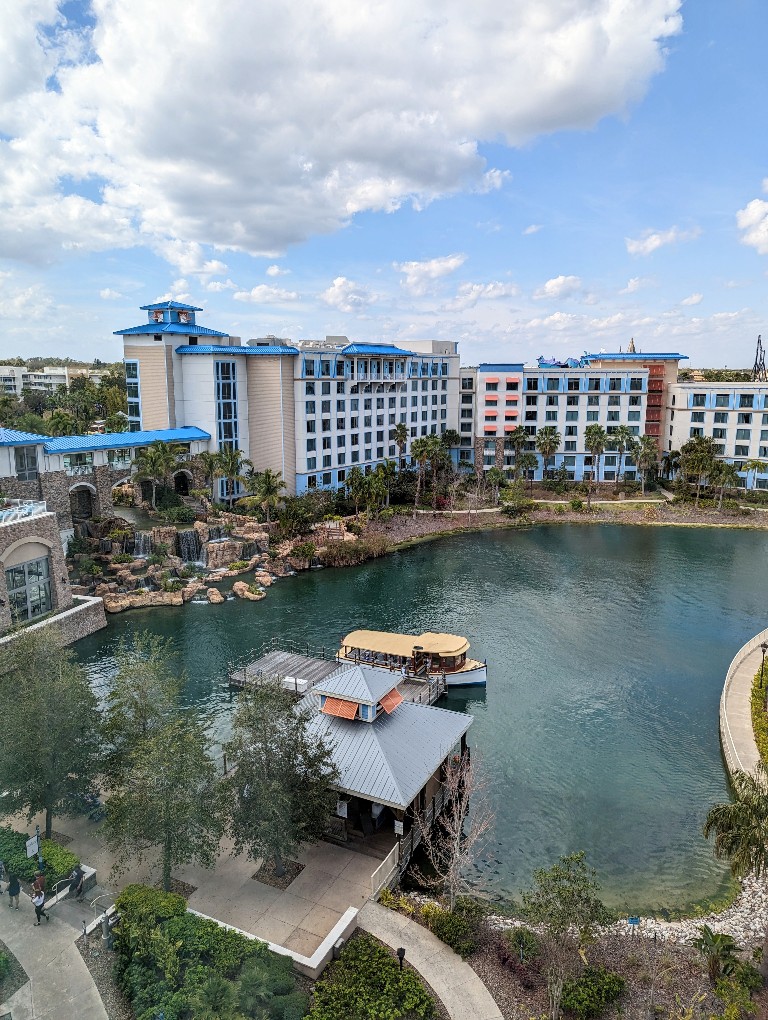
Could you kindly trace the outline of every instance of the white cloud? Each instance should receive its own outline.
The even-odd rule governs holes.
[[[460,285],[455,298],[446,304],[446,309],[451,311],[462,310],[475,307],[479,301],[497,300],[518,294],[518,289],[514,284],[495,281],[486,284],[466,283]]]
[[[422,296],[430,289],[430,285],[437,280],[453,273],[463,265],[467,258],[466,254],[455,254],[424,261],[412,261],[400,263],[393,263],[393,267],[406,277],[402,282],[404,287],[414,296]]]
[[[266,270],[266,275],[270,277],[276,277],[289,274],[290,270],[281,267],[278,265],[274,264],[269,266]]]
[[[649,281],[640,277],[634,277],[629,279],[625,287],[620,290],[619,294],[624,295],[636,293],[642,288],[647,285]]]
[[[699,293],[694,293],[683,299],[680,303],[684,306],[693,306],[697,305],[701,302],[703,298],[703,294]]]
[[[737,211],[736,218],[738,228],[743,231],[742,243],[754,247],[759,254],[768,254],[768,202],[760,199],[754,199],[748,203],[745,208]],[[768,178],[764,178],[762,184],[764,192],[768,192]]]
[[[639,239],[624,238],[628,254],[646,256],[666,245],[692,240],[700,235],[700,229],[696,227],[689,230],[682,230],[676,225],[667,230],[655,232],[651,230],[645,231]]]
[[[534,291],[533,298],[537,300],[548,299],[560,299],[568,297],[579,291],[582,285],[582,281],[578,276],[572,275],[567,276],[561,275],[546,281],[543,286]]]
[[[524,236],[529,236],[538,233],[542,228],[542,224],[529,224],[522,232]]]
[[[99,291],[99,296],[104,300],[114,300],[123,298],[123,295],[121,293],[110,288],[104,288]]]
[[[47,316],[51,310],[52,302],[50,297],[40,284],[24,287],[15,286],[9,274],[5,274],[0,280],[0,318],[32,320],[38,320]]]
[[[211,281],[205,284],[205,289],[210,292],[219,293],[229,290],[238,290],[239,288],[235,282],[228,278],[226,281]]]
[[[420,207],[443,195],[501,187],[509,175],[488,165],[478,149],[487,140],[515,146],[552,132],[590,126],[638,101],[664,64],[666,40],[681,30],[680,0],[519,0],[499,15],[496,0],[424,0],[417,10],[406,0],[361,9],[333,0],[321,0],[303,10],[301,31],[297,32],[293,8],[274,0],[248,5],[212,5],[204,0],[131,0],[130,4],[93,0],[94,29],[69,24],[54,0],[6,0],[0,44],[0,248],[6,256],[48,262],[71,246],[90,252],[144,243],[168,259],[181,275],[225,275],[225,265],[188,246],[205,245],[275,258],[290,245],[339,228],[359,211],[392,211],[408,201]],[[205,52],[205,61],[190,59],[190,51]]]
[[[259,304],[266,304],[271,303],[276,304],[296,301],[299,297],[297,292],[287,290],[263,284],[254,286],[250,291],[237,291],[233,296],[235,300]]]
[[[342,276],[335,278],[331,286],[319,295],[322,300],[339,311],[347,314],[362,311],[377,298],[364,286]]]

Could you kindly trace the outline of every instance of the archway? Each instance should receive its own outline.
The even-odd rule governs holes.
[[[73,523],[83,522],[92,519],[94,515],[94,505],[95,489],[91,486],[83,484],[72,488],[69,493],[70,509]]]
[[[186,470],[180,470],[173,476],[174,490],[178,496],[184,497],[189,496],[191,475]]]

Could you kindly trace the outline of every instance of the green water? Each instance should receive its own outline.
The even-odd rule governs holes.
[[[109,628],[76,646],[102,691],[109,683],[114,645],[122,635],[144,627],[173,638],[188,679],[186,698],[204,709],[218,738],[225,737],[233,701],[226,685],[227,665],[275,634],[335,648],[341,635],[358,627],[414,632],[433,629],[466,634],[476,655],[488,659],[488,689],[453,693],[440,704],[475,716],[469,736],[487,771],[496,815],[495,838],[478,870],[498,897],[515,896],[528,885],[533,868],[549,866],[560,854],[584,848],[599,873],[606,900],[619,908],[680,907],[723,893],[727,875],[699,834],[708,805],[728,796],[718,739],[718,704],[726,668],[739,646],[765,626],[766,538],[759,532],[605,526],[549,527],[458,536],[428,543],[354,569],[314,571],[275,583],[264,601],[138,611],[111,618]]]

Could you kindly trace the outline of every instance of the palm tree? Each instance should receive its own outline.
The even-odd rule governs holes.
[[[686,478],[692,475],[696,480],[696,492],[695,505],[698,509],[701,489],[705,480],[713,471],[717,462],[716,458],[714,438],[708,436],[698,435],[688,440],[681,448],[680,456],[681,468]]]
[[[528,441],[529,437],[522,426],[517,426],[506,438],[508,442],[512,445],[514,452],[514,469],[516,478],[520,472],[519,458]]]
[[[494,466],[490,468],[486,474],[487,481],[492,486],[494,507],[498,504],[500,487],[504,485],[506,478],[502,470]]]
[[[452,448],[460,446],[461,441],[461,437],[458,431],[454,429],[446,429],[440,436],[441,441],[448,452]]]
[[[375,514],[378,510],[382,501],[387,493],[385,482],[382,476],[378,471],[375,471],[363,476],[363,485],[362,489],[366,510],[370,514]]]
[[[604,452],[607,439],[607,434],[604,428],[597,423],[590,423],[585,430],[585,448],[591,453],[593,460],[593,466],[592,477],[588,483],[587,495],[588,497],[588,504],[591,508],[591,483],[594,479],[596,489],[600,479],[600,458]]]
[[[276,508],[281,498],[282,490],[286,489],[286,485],[282,477],[281,471],[274,471],[267,467],[264,471],[251,474],[246,481],[246,487],[257,499],[266,516],[266,523],[269,528],[271,523],[270,510]]]
[[[713,484],[719,487],[718,511],[722,509],[725,488],[737,488],[741,482],[741,478],[734,464],[723,461],[718,461],[715,465],[710,477]]]
[[[156,489],[159,484],[168,485],[168,480],[182,453],[185,452],[184,447],[179,444],[157,441],[139,452],[133,463],[138,478],[150,481],[152,486],[151,506],[156,509]]]
[[[383,482],[385,494],[385,506],[389,508],[390,502],[390,493],[391,487],[396,478],[397,472],[397,466],[396,462],[390,459],[386,459],[378,465],[376,469],[376,474]]]
[[[665,478],[669,480],[676,475],[680,468],[680,452],[676,450],[671,450],[663,455],[661,463],[662,473]]]
[[[215,502],[214,484],[216,478],[221,477],[222,474],[220,458],[218,453],[203,452],[198,455],[197,459],[204,473],[205,481],[211,486],[211,500]]]
[[[635,437],[629,426],[625,424],[621,424],[615,428],[613,432],[608,436],[608,440],[618,453],[618,462],[616,476],[615,491],[618,492],[622,475],[622,463],[625,451],[631,448]]]
[[[401,469],[404,467],[404,459],[405,451],[409,435],[409,431],[408,426],[402,422],[396,425],[392,431],[392,436],[398,448],[399,458],[399,465]]]
[[[235,487],[239,483],[245,483],[247,479],[245,473],[247,469],[254,469],[251,461],[246,458],[241,450],[231,447],[223,447],[218,454],[220,473],[226,480],[226,496],[231,508],[234,498]]]
[[[415,494],[413,518],[415,519],[420,496],[424,483],[424,479],[427,463],[430,457],[430,448],[429,437],[419,437],[412,442],[411,447],[411,455],[418,465],[417,482]]]
[[[357,466],[353,466],[346,476],[345,483],[345,488],[349,497],[353,501],[355,508],[355,518],[359,516],[359,503],[364,500],[366,485],[366,478],[362,470]]]
[[[645,495],[646,482],[648,473],[654,469],[658,463],[658,449],[656,439],[652,436],[644,435],[633,441],[629,449],[641,476],[642,495]]]
[[[764,763],[760,761],[754,774],[738,770],[731,775],[733,798],[732,802],[715,804],[707,814],[703,830],[705,839],[715,833],[714,852],[716,858],[728,860],[734,877],[743,878],[753,873],[758,880],[768,868],[768,772]],[[768,930],[764,936],[763,952],[760,969],[765,981],[768,972]]]
[[[766,465],[765,461],[758,459],[749,459],[744,465],[744,469],[747,474],[747,484],[748,482],[750,472],[753,473],[752,482],[751,486],[747,485],[748,488],[755,489],[756,485],[757,473],[763,473],[766,469]]]
[[[550,458],[554,458],[562,442],[562,438],[560,433],[555,426],[548,425],[541,428],[536,435],[536,447],[543,459],[544,475],[548,476],[547,467],[547,463]]]
[[[50,435],[55,436],[72,436],[77,434],[80,430],[78,423],[74,416],[66,411],[59,409],[55,409],[52,413],[50,417],[46,422],[46,426]]]
[[[441,437],[437,435],[431,435],[427,437],[429,453],[429,461],[432,477],[432,504],[433,514],[436,510],[436,504],[438,492],[437,480],[440,469],[450,462],[450,457]]]
[[[721,976],[728,976],[732,974],[738,962],[736,956],[739,948],[735,940],[727,934],[713,932],[709,926],[705,924],[698,927],[699,936],[690,940],[690,944],[702,954],[706,961],[710,981],[713,987]]]
[[[530,484],[531,495],[533,492],[533,484],[535,472],[539,465],[538,457],[532,451],[527,451],[517,456],[515,461],[516,469],[520,470],[522,476],[529,476]]]

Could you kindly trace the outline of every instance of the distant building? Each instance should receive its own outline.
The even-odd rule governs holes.
[[[56,366],[44,367],[36,371],[31,371],[25,367],[9,366],[0,366],[0,394],[21,397],[24,389],[52,393],[62,386],[68,390],[74,380],[85,377],[95,385],[99,385],[107,370],[103,369],[91,369],[80,366]]]

